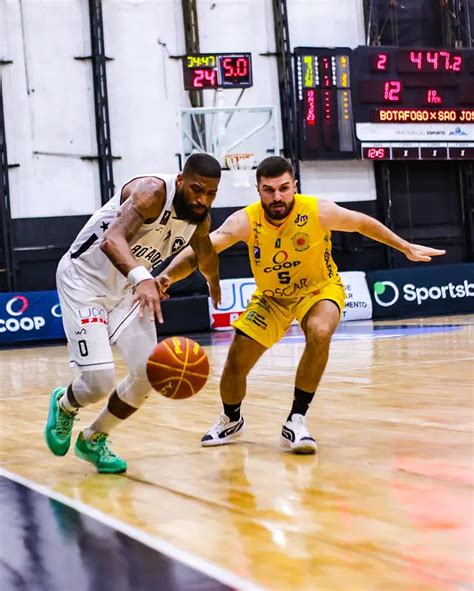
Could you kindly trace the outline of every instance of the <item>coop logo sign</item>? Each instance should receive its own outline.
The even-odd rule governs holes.
[[[0,318],[0,333],[15,332],[22,330],[27,331],[34,331],[39,330],[45,326],[45,318],[42,316],[30,316],[25,313],[29,306],[29,301],[25,296],[19,295],[9,299],[5,305],[5,310],[10,318]]]
[[[12,316],[18,316],[22,315],[27,308],[29,304],[28,299],[24,296],[16,296],[8,301],[5,307],[8,314]]]
[[[61,308],[56,290],[42,291],[15,293],[0,293],[0,344],[19,342],[28,342],[36,340],[61,339],[65,337],[61,315]]]
[[[432,300],[437,300],[456,299],[474,297],[474,284],[465,279],[462,283],[456,283],[450,282],[444,285],[416,286],[411,283],[404,284],[401,288],[403,299],[407,302],[415,302],[417,306],[421,306],[425,302]],[[395,304],[400,298],[400,291],[396,284],[391,281],[379,281],[374,284],[374,298],[378,305],[385,307],[389,307]]]
[[[288,261],[289,256],[287,252],[283,251],[278,251],[273,257],[272,262],[273,260],[274,265],[270,267],[270,266],[264,268],[264,273],[269,273],[273,271],[279,271],[283,269],[287,269],[295,267],[301,264],[301,261],[297,260],[293,261]]]

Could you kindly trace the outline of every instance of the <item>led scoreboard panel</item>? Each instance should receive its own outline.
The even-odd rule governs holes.
[[[316,48],[298,47],[294,49],[296,78],[298,132],[299,140],[299,156],[301,160],[355,158],[354,122],[352,116],[351,97],[350,48]]]
[[[361,46],[353,50],[346,48],[295,48],[298,131],[300,159],[342,159],[355,157],[377,160],[402,159],[474,159],[474,49],[424,49],[374,46]]]
[[[360,155],[365,159],[381,160],[388,159],[474,159],[474,49],[429,49],[365,46],[353,50],[351,67],[353,78],[357,77],[352,93],[356,136],[360,146]]]
[[[186,90],[217,89],[247,88],[252,86],[252,66],[250,53],[217,53],[215,54],[196,54],[184,56],[183,62],[184,84]]]

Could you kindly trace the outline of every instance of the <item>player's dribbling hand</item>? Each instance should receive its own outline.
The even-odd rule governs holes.
[[[154,279],[148,279],[141,282],[136,286],[133,301],[132,299],[133,304],[139,301],[139,315],[142,319],[147,314],[149,314],[150,320],[154,321],[155,317],[161,325],[163,323],[163,319],[160,302],[160,294]]]
[[[416,244],[408,244],[404,251],[405,256],[411,261],[420,262],[427,262],[431,261],[433,256],[440,256],[445,254],[447,252],[444,250],[431,248]]]

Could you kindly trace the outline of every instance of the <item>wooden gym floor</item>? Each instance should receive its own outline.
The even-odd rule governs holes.
[[[473,587],[473,441],[474,315],[376,323],[344,323],[334,337],[329,365],[308,419],[311,432],[320,440],[318,457],[302,457],[279,451],[279,431],[290,407],[295,367],[304,344],[297,328],[263,357],[249,379],[248,394],[243,409],[249,428],[239,443],[217,448],[200,449],[199,438],[220,413],[217,388],[231,332],[203,336],[213,369],[207,387],[193,399],[173,402],[157,395],[113,434],[113,448],[129,461],[129,472],[122,476],[100,476],[70,452],[66,458],[54,458],[44,446],[43,433],[50,391],[56,386],[69,383],[71,375],[64,346],[0,350],[0,460],[4,470],[0,482],[3,534],[0,538],[0,572],[13,589],[40,589],[74,591],[96,588],[121,590],[154,589],[172,590],[255,589],[303,591],[467,590]],[[152,576],[136,581],[160,559],[171,561]],[[81,411],[81,426],[86,426],[99,406]],[[80,523],[77,554],[72,555],[73,533]],[[99,566],[91,567],[90,554],[101,557]],[[104,583],[100,576],[116,576],[115,583]],[[142,557],[153,548],[157,560]],[[56,528],[65,534],[51,541]],[[134,540],[142,549],[131,549]],[[118,361],[119,375],[125,371]],[[121,539],[110,537],[113,530]]]

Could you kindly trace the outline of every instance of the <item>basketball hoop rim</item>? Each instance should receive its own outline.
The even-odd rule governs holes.
[[[231,170],[248,170],[252,169],[254,164],[255,154],[248,152],[236,152],[234,153],[230,153],[225,155],[225,162],[227,167]],[[244,167],[240,165],[245,164]]]

